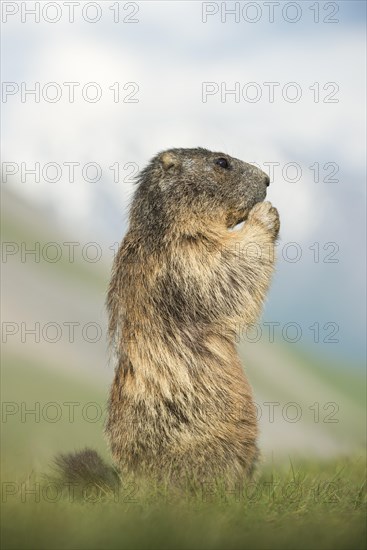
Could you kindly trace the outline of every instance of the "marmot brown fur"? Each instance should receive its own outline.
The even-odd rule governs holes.
[[[115,258],[108,294],[109,334],[117,360],[116,371],[110,394],[106,432],[115,462],[121,473],[175,481],[191,479],[199,482],[216,480],[240,481],[252,472],[258,455],[256,414],[251,391],[236,352],[235,338],[238,328],[257,322],[274,267],[274,245],[279,229],[278,211],[264,200],[269,179],[260,169],[222,153],[216,153],[200,148],[172,149],[158,154],[140,174],[132,203],[128,231]],[[230,230],[240,221],[246,221],[241,229]]]

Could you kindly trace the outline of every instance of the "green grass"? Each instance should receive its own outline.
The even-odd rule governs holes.
[[[233,487],[206,488],[198,491],[195,496],[178,496],[166,491],[160,493],[126,483],[119,493],[97,493],[86,490],[84,499],[73,499],[71,491],[62,493],[33,475],[27,479],[18,478],[7,490],[16,493],[6,496],[2,514],[3,525],[2,549],[138,549],[256,549],[361,549],[365,547],[365,521],[364,464],[362,459],[346,460],[340,462],[291,464],[287,467],[265,470],[242,494]],[[36,491],[27,494],[26,489]]]

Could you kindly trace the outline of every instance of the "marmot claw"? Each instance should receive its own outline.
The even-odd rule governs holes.
[[[263,226],[276,237],[278,235],[280,227],[280,222],[278,210],[274,207],[272,205],[269,201],[265,201],[256,204],[251,210],[247,219],[251,222],[259,223]]]

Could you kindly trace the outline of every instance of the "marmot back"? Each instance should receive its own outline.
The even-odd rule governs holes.
[[[189,479],[201,482],[217,478],[236,481],[251,473],[258,455],[256,414],[251,391],[236,353],[235,341],[236,331],[242,326],[256,322],[271,278],[274,260],[274,243],[279,230],[279,218],[276,210],[265,199],[269,177],[256,167],[224,154],[198,149],[174,149],[158,154],[140,174],[131,207],[129,228],[115,258],[108,294],[109,333],[116,357],[116,372],[110,395],[106,432],[116,465],[122,473],[180,482]],[[241,229],[230,230],[240,221],[245,222]]]

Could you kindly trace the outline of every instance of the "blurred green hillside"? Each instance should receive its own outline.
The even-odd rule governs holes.
[[[103,412],[114,367],[109,364],[106,342],[106,319],[104,303],[113,251],[101,242],[102,258],[96,263],[87,261],[80,252],[85,243],[81,242],[75,248],[74,262],[70,260],[63,243],[77,241],[62,230],[46,211],[42,212],[8,192],[4,192],[2,204],[2,232],[3,238],[2,291],[3,344],[2,359],[2,400],[15,403],[13,410],[3,428],[6,443],[3,448],[8,464],[19,461],[31,468],[37,461],[46,462],[55,451],[91,444],[106,452],[102,432],[103,418],[94,423],[84,419],[82,414],[83,406],[90,402],[97,402]],[[327,458],[359,452],[365,448],[365,395],[362,371],[345,365],[329,365],[320,357],[310,355],[308,350],[289,344],[260,341],[256,343],[240,343],[240,353],[248,376],[253,386],[261,430],[260,445],[265,461],[288,460],[288,456]],[[22,422],[22,411],[46,405],[56,401],[62,409],[61,420],[35,422],[36,415],[24,413],[26,422]],[[46,243],[57,243],[63,253],[57,262],[48,261],[53,248],[45,249]],[[69,422],[66,418],[71,406],[62,404],[75,401],[75,421]],[[34,250],[39,242],[40,256],[22,254],[22,250]],[[96,334],[95,325],[101,333]]]

